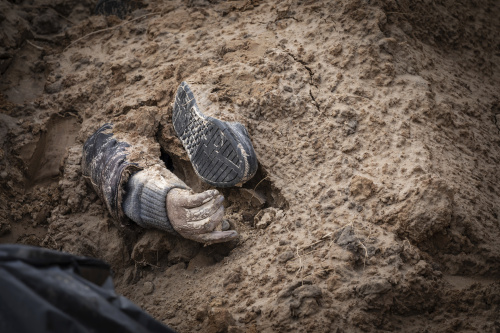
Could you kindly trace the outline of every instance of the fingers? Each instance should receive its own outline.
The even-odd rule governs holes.
[[[210,220],[207,226],[206,231],[212,231],[221,223],[224,216],[224,208],[225,207],[221,206],[220,207],[210,218]]]
[[[231,230],[227,231],[214,231],[210,233],[207,233],[198,235],[199,239],[197,241],[207,244],[207,245],[217,243],[225,242],[234,240],[238,239],[239,235],[238,234],[235,230]]]
[[[172,192],[172,199],[167,201],[167,207],[170,220],[175,230],[179,232],[184,237],[199,242],[207,244],[226,242],[237,239],[239,236],[235,230],[219,231],[214,231],[217,226],[221,223],[224,216],[224,206],[222,205],[224,198],[217,190],[210,190],[196,194],[184,190],[177,192]]]
[[[196,194],[189,194],[187,195],[183,198],[179,202],[182,207],[189,208],[193,208],[201,206],[211,200],[219,194],[220,193],[216,190],[209,190],[204,192]]]
[[[200,232],[209,232],[213,231],[220,222],[221,222],[224,215],[224,208],[223,206],[219,206],[215,212],[215,213],[208,217],[200,220],[190,221],[186,223],[188,227],[194,230],[198,230]]]
[[[221,195],[219,195],[214,198],[201,206],[193,208],[186,210],[190,220],[195,221],[201,220],[209,217],[215,214],[219,210],[225,198]]]

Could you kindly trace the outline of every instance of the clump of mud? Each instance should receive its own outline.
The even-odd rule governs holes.
[[[500,8],[496,1],[268,1],[137,1],[126,17],[92,15],[95,2],[51,1],[35,1],[30,5],[2,2],[0,58],[1,81],[0,120],[0,241],[32,244],[102,258],[112,265],[118,290],[159,319],[179,331],[235,332],[397,330],[499,331],[500,223],[500,102],[498,97],[500,53]],[[171,125],[171,107],[175,91],[182,80],[202,88],[202,100],[212,115],[247,126],[260,163],[256,177],[242,187],[222,190],[226,198],[226,217],[242,236],[238,243],[204,246],[156,231],[117,225],[81,176],[80,163],[83,141],[105,122],[114,122],[116,130],[141,146],[198,192],[210,188],[197,179]]]

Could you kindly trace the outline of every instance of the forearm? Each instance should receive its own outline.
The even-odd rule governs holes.
[[[131,220],[143,227],[153,227],[176,234],[169,221],[166,209],[166,197],[171,188],[188,188],[184,183],[162,165],[160,160],[148,160],[147,165],[153,165],[143,169],[140,164],[130,162],[129,155],[135,148],[127,142],[118,140],[112,131],[113,124],[106,124],[89,137],[83,147],[82,170],[83,175],[91,185],[105,204],[113,218],[125,224]]]

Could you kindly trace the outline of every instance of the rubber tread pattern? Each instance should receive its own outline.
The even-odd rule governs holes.
[[[174,128],[190,159],[195,171],[202,180],[214,186],[221,187],[228,187],[236,185],[249,176],[248,164],[242,152],[240,141],[228,124],[217,119],[203,115],[199,109],[193,94],[188,85],[184,81],[177,91],[173,111],[173,122]],[[255,166],[252,165],[252,169],[256,169],[256,158],[252,147],[250,151],[244,152],[251,155],[255,161]]]

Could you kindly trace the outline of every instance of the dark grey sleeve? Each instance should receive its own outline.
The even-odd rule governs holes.
[[[122,223],[126,223],[127,219],[121,207],[122,199],[122,189],[130,174],[142,169],[136,164],[130,163],[127,159],[127,148],[129,144],[117,141],[113,136],[112,130],[113,124],[105,124],[100,128],[91,136],[86,141],[83,148],[82,167],[82,174],[89,182],[107,207],[113,218]]]
[[[166,231],[173,234],[177,234],[170,222],[168,218],[166,206],[166,198],[169,191],[173,188],[178,188],[189,189],[185,184],[167,169],[157,166],[140,171],[131,176],[125,187],[125,194],[122,207],[125,213],[128,217],[139,225],[145,228],[155,228]]]
[[[190,189],[171,172],[164,167],[159,165],[151,166],[144,170],[138,164],[130,162],[127,157],[129,151],[132,147],[126,142],[116,140],[112,132],[113,124],[105,124],[86,140],[83,148],[82,169],[83,175],[89,182],[105,204],[113,218],[123,224],[130,223],[130,219],[142,227],[151,227],[163,230],[174,234],[178,234],[169,222],[166,207],[166,197],[171,188],[177,188]]]

